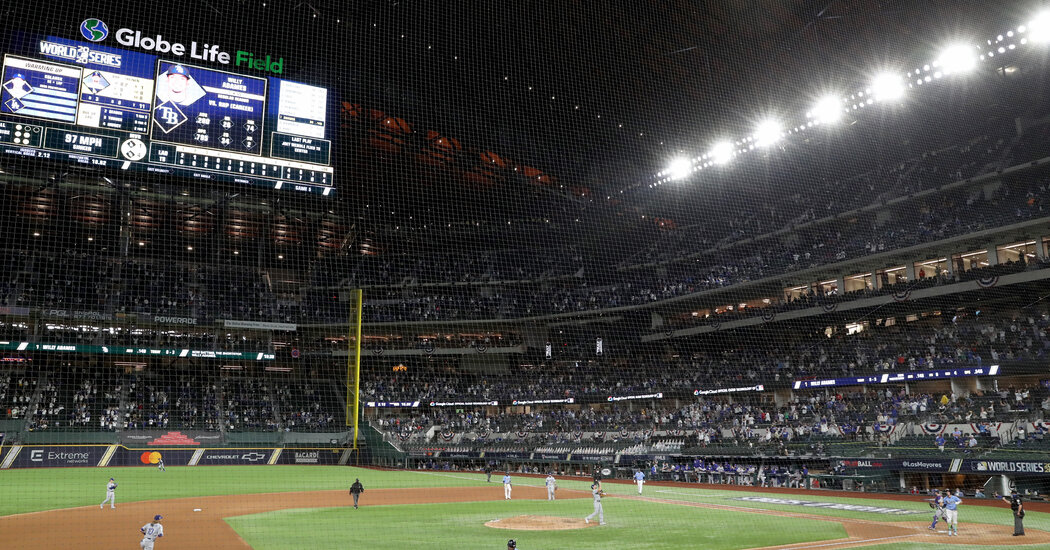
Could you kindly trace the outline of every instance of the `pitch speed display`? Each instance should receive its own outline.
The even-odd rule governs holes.
[[[16,35],[3,59],[0,81],[0,150],[7,154],[71,162],[122,170],[147,170],[155,173],[329,195],[335,190],[328,116],[331,98],[325,88],[274,77],[269,72],[284,71],[284,58],[240,64],[249,54],[237,51],[235,66],[212,67],[203,56],[179,56],[184,50],[170,46],[166,52],[137,52],[102,44],[106,37],[96,19],[86,41],[50,36]]]

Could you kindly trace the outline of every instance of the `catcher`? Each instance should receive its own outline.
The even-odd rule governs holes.
[[[934,510],[933,520],[931,524],[928,528],[930,530],[936,530],[936,525],[939,520],[943,520],[947,521],[943,506],[943,500],[942,491],[935,491],[933,498],[928,500],[929,507]]]
[[[593,497],[594,507],[594,512],[585,518],[585,523],[589,523],[591,519],[598,515],[599,525],[605,525],[603,508],[602,503],[602,499],[605,495],[600,481],[596,481],[591,484],[591,489]]]

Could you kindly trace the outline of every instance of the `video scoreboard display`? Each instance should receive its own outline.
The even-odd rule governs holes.
[[[263,74],[230,71],[179,58],[177,49],[155,55],[57,37],[19,36],[4,57],[0,82],[0,151],[13,155],[71,162],[122,170],[146,170],[155,173],[329,195],[334,192],[334,175],[331,163],[330,99],[327,89]]]

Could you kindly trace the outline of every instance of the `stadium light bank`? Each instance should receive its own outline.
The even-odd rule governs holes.
[[[694,172],[716,165],[728,164],[735,156],[754,150],[755,146],[764,147],[791,135],[798,134],[815,126],[836,124],[847,114],[878,103],[899,103],[909,90],[952,75],[963,75],[973,72],[982,62],[1014,50],[1019,46],[1050,44],[1050,9],[1038,13],[1026,24],[987,40],[985,44],[952,43],[939,51],[936,59],[913,70],[903,73],[888,70],[876,74],[864,89],[846,95],[834,94],[820,97],[805,115],[806,122],[786,126],[774,140],[774,125],[780,126],[776,121],[769,120],[759,124],[752,136],[741,140],[720,142],[704,155],[695,157],[691,166],[686,159],[676,159],[664,170],[656,174],[656,181],[650,184],[650,188],[666,182],[682,180]]]

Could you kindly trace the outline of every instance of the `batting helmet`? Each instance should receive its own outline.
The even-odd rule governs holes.
[[[516,542],[514,539],[510,539],[507,544],[508,548],[516,548]]]

